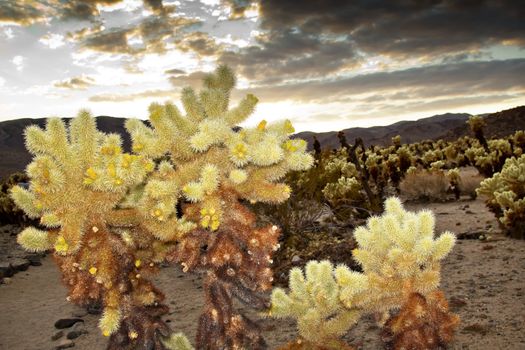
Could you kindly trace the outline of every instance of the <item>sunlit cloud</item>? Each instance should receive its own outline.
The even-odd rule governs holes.
[[[39,39],[39,42],[48,47],[51,49],[55,49],[61,47],[65,45],[64,36],[60,34],[53,33],[49,33]]]
[[[11,61],[12,63],[16,68],[16,70],[21,71],[24,69],[24,63],[26,59],[26,58],[20,55],[16,55],[18,56],[14,56]]]

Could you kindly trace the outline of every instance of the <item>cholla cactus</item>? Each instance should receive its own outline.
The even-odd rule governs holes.
[[[525,154],[518,158],[513,157],[506,160],[501,172],[495,173],[493,177],[482,181],[477,191],[478,195],[482,195],[487,198],[486,203],[499,219],[508,235],[515,238],[524,238],[525,226]]]
[[[298,319],[299,333],[306,348],[319,349],[323,348],[336,349],[340,348],[340,338],[363,314],[372,313],[382,315],[383,322],[391,319],[390,312],[401,307],[401,314],[421,300],[429,302],[424,305],[434,311],[424,314],[424,322],[419,322],[424,329],[410,329],[411,334],[418,334],[406,348],[426,349],[425,344],[445,345],[450,339],[458,318],[443,307],[443,302],[434,302],[440,279],[440,262],[449,252],[455,243],[455,236],[447,231],[434,239],[434,216],[428,211],[413,213],[405,211],[397,198],[389,198],[385,203],[385,212],[382,216],[369,218],[366,226],[357,228],[354,234],[359,247],[351,253],[362,267],[363,272],[355,272],[343,265],[334,268],[329,262],[310,262],[306,268],[306,279],[298,268],[290,271],[290,290],[288,294],[282,289],[276,288],[272,294],[271,315],[281,317],[293,317]],[[417,313],[403,318],[405,322],[418,320],[422,315]],[[397,328],[387,330],[396,334],[397,339],[407,340]],[[430,317],[437,311],[442,312],[438,318]]]
[[[278,248],[279,229],[275,226],[257,227],[255,217],[239,200],[279,203],[290,197],[290,187],[279,182],[289,170],[304,170],[312,165],[313,159],[306,151],[306,141],[288,138],[295,131],[289,120],[269,126],[264,120],[255,128],[242,130],[234,127],[252,113],[257,102],[256,96],[248,95],[233,109],[228,108],[230,94],[236,82],[230,68],[222,66],[205,78],[205,89],[198,94],[189,88],[183,90],[182,100],[186,113],[185,117],[172,103],[150,105],[150,128],[138,120],[128,120],[126,126],[132,138],[133,154],[122,153],[120,136],[102,134],[96,130],[94,118],[82,111],[67,129],[60,119],[50,119],[45,131],[31,126],[26,131],[27,147],[36,157],[27,170],[31,180],[30,190],[15,186],[11,193],[18,205],[31,217],[40,217],[47,231],[30,228],[20,233],[18,240],[26,249],[34,251],[53,249],[65,281],[70,288],[70,300],[83,304],[93,301],[104,301],[104,311],[100,324],[103,334],[111,336],[108,349],[134,348],[139,344],[157,349],[189,346],[180,336],[169,336],[170,330],[159,318],[169,310],[161,304],[163,295],[145,278],[158,270],[157,265],[165,260],[181,264],[183,271],[198,270],[207,272],[205,283],[206,306],[199,321],[197,348],[217,349],[228,348],[265,348],[265,343],[256,325],[234,309],[232,301],[236,297],[256,308],[267,308],[267,301],[258,293],[270,288],[272,280],[271,264],[273,251]]]
[[[36,156],[26,170],[31,180],[29,190],[17,186],[12,189],[11,194],[17,205],[33,218],[40,218],[40,223],[49,229],[43,230],[32,227],[23,230],[18,236],[18,242],[29,251],[53,250],[55,259],[61,270],[64,282],[69,288],[69,300],[81,304],[103,301],[104,311],[99,325],[103,334],[111,337],[108,348],[121,348],[123,343],[134,344],[144,341],[150,341],[162,348],[156,330],[165,333],[168,327],[159,319],[168,309],[160,304],[164,297],[148,280],[148,276],[156,272],[158,263],[165,259],[165,252],[174,242],[160,240],[144,226],[135,225],[140,219],[134,211],[118,209],[118,204],[126,198],[129,189],[143,182],[155,166],[152,161],[141,156],[122,153],[119,135],[101,133],[97,131],[94,118],[86,111],[81,111],[68,128],[59,118],[49,119],[45,130],[30,125],[25,132],[27,149]],[[182,234],[178,225],[174,225],[174,232]]]

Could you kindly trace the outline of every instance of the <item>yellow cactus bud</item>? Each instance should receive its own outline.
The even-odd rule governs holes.
[[[98,177],[98,175],[95,170],[91,167],[86,170],[86,176],[91,179],[94,180],[96,180]]]
[[[132,148],[133,152],[139,152],[144,149],[144,145],[142,143],[138,142],[136,144],[135,142]]]
[[[116,167],[114,163],[110,163],[107,168],[107,172],[109,176],[114,177],[116,177]]]
[[[247,154],[247,148],[245,144],[243,143],[239,143],[235,145],[232,151],[232,154],[237,158],[242,160],[246,158]]]
[[[67,251],[69,247],[68,243],[65,240],[63,236],[59,236],[56,241],[55,244],[54,249],[55,247],[55,251],[63,253],[67,252]]]
[[[138,269],[140,267],[142,263],[140,259],[136,259],[138,260],[135,260],[135,265]]]
[[[295,132],[295,129],[292,124],[290,120],[286,120],[285,123],[285,131],[290,134]]]
[[[203,228],[208,228],[209,226],[210,221],[210,217],[211,216],[207,215],[202,218],[200,223]]]
[[[204,216],[208,214],[208,210],[206,208],[202,208],[200,211],[201,216]]]
[[[287,151],[292,152],[296,151],[298,148],[295,146],[293,141],[291,140],[289,140],[284,143],[284,147]]]
[[[89,270],[89,272],[91,275],[95,275],[97,273],[98,269],[95,267],[91,267]]]
[[[220,224],[219,220],[212,220],[211,226],[210,227],[212,231],[216,231],[220,225]]]
[[[135,331],[131,331],[131,333],[130,331],[128,335],[129,337],[129,338],[133,340],[138,338],[138,333]]]
[[[119,186],[123,184],[123,180],[119,178],[118,178],[114,180],[114,184],[118,186]]]
[[[266,127],[267,123],[267,121],[266,120],[262,120],[257,126],[257,129],[261,131],[264,131]]]
[[[151,161],[146,161],[144,165],[144,169],[148,172],[150,172],[154,170],[155,166],[153,162]]]

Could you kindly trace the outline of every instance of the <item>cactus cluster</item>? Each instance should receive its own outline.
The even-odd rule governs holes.
[[[17,186],[11,190],[12,199],[31,217],[39,219],[45,230],[30,227],[19,233],[18,242],[30,251],[52,250],[69,292],[69,300],[81,304],[103,302],[104,310],[99,325],[103,334],[110,337],[108,349],[133,349],[144,343],[156,350],[188,345],[181,335],[173,334],[161,318],[169,309],[162,303],[164,296],[148,279],[166,262],[179,264],[184,272],[201,271],[206,273],[204,284],[206,304],[199,320],[196,343],[197,348],[260,348],[266,345],[257,326],[234,308],[232,299],[237,298],[255,308],[266,308],[267,302],[260,292],[270,289],[272,281],[272,254],[278,247],[279,230],[275,225],[257,226],[255,215],[244,205],[245,201],[279,203],[289,198],[291,188],[281,181],[288,171],[309,169],[314,158],[307,153],[305,141],[288,139],[294,130],[289,120],[270,125],[263,120],[255,128],[241,129],[236,127],[253,112],[258,99],[249,94],[234,108],[229,108],[230,95],[236,79],[229,67],[221,66],[204,78],[204,89],[197,93],[191,87],[182,90],[183,115],[173,103],[152,104],[149,109],[149,126],[136,119],[127,120],[126,127],[132,138],[132,153],[123,152],[119,135],[101,133],[96,129],[95,120],[87,111],[81,111],[68,127],[58,118],[49,119],[45,131],[33,125],[25,130],[26,146],[35,157],[27,169],[30,180],[29,189]]]
[[[518,158],[513,157],[506,160],[501,172],[495,173],[493,177],[485,179],[476,192],[486,198],[486,203],[490,210],[493,211],[500,221],[506,233],[511,237],[523,239],[525,230],[525,154]]]
[[[384,331],[396,348],[425,349],[445,346],[451,339],[453,332],[459,321],[457,316],[450,313],[443,295],[438,289],[440,278],[440,261],[451,251],[456,237],[448,231],[434,238],[434,215],[428,211],[414,213],[405,211],[398,199],[393,197],[386,200],[384,215],[369,218],[366,226],[359,227],[353,232],[359,247],[351,252],[362,268],[362,272],[353,271],[344,265],[334,266],[328,261],[310,261],[305,268],[305,274],[299,267],[290,270],[289,291],[279,288],[273,291],[270,315],[276,317],[291,317],[297,319],[299,339],[290,343],[285,349],[342,349],[348,347],[341,338],[364,314],[379,314]]]

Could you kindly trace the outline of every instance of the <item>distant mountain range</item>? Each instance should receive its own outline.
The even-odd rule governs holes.
[[[389,145],[393,136],[400,135],[402,143],[412,143],[427,140],[435,140],[440,139],[453,140],[466,135],[473,136],[467,123],[468,119],[471,115],[466,113],[456,114],[449,113],[411,121],[402,121],[386,126],[377,126],[365,128],[351,128],[343,130],[347,140],[352,145],[358,136],[363,139],[365,145]],[[518,130],[525,130],[525,106],[520,106],[495,113],[482,115],[486,121],[485,134],[487,138],[508,136]],[[311,148],[313,144],[313,137],[316,136],[323,149],[331,149],[341,147],[337,137],[338,131],[321,133],[305,132],[297,133],[294,137],[305,139]]]
[[[377,126],[366,128],[351,128],[343,130],[349,143],[353,143],[356,137],[361,137],[367,146],[373,144],[386,145],[391,143],[391,138],[397,135],[401,136],[402,143],[411,143],[429,139],[433,140],[441,138],[451,140],[467,135],[471,135],[470,130],[466,122],[471,114],[456,114],[448,113],[412,121],[402,121],[386,126]],[[24,143],[23,132],[28,125],[34,124],[44,127],[45,118],[31,119],[25,118],[0,122],[0,178],[4,178],[13,172],[22,171],[31,159],[31,155],[26,151]],[[525,105],[491,114],[483,115],[487,123],[485,133],[487,138],[506,136],[518,130],[525,130]],[[96,118],[99,130],[108,133],[117,133],[123,135],[124,149],[129,151],[130,139],[123,125],[126,119],[104,116],[100,116]],[[336,132],[315,133],[311,132],[302,132],[293,136],[307,140],[311,149],[313,141],[313,135],[317,137],[323,148],[339,148],[339,142]]]

